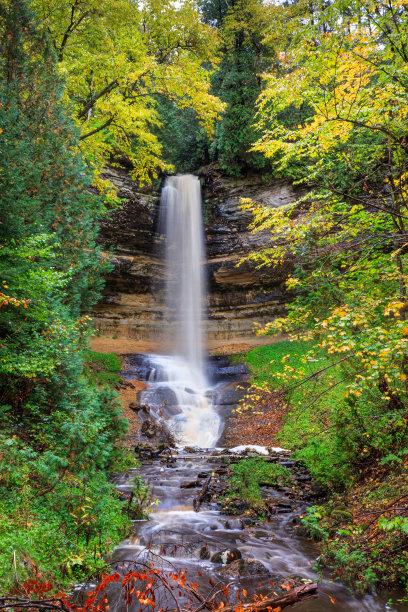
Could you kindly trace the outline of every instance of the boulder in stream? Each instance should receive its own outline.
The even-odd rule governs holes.
[[[150,412],[150,406],[149,406],[146,404],[140,404],[137,402],[130,402],[129,404],[129,408],[136,412],[142,411],[149,415]]]
[[[210,557],[210,552],[207,546],[203,546],[199,551],[199,555],[200,559],[205,560],[209,559]]]
[[[216,563],[221,563],[225,565],[230,564],[238,559],[242,558],[241,552],[237,549],[227,549],[214,553],[211,557],[211,562]]]
[[[177,396],[174,390],[169,387],[165,386],[159,387],[151,387],[141,392],[141,400],[153,406],[160,407],[166,406],[177,405],[178,403]]]
[[[266,567],[260,562],[255,560],[248,559],[244,559],[240,558],[231,562],[222,569],[220,573],[229,577],[236,578],[243,576],[249,577],[254,576],[266,575],[270,575],[270,573]]]
[[[243,396],[248,385],[247,383],[229,383],[231,384],[224,385],[217,390],[216,397],[216,401],[217,405],[221,406],[228,405],[235,405],[239,403]]]
[[[170,417],[175,416],[179,414],[182,414],[183,411],[179,406],[175,405],[170,405],[166,404],[162,409],[164,413],[167,417]]]
[[[145,420],[142,425],[141,428],[141,433],[145,436],[149,438],[153,438],[156,434],[158,430],[158,425],[152,421],[150,420]]]

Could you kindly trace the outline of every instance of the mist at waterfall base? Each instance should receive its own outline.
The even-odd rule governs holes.
[[[180,175],[167,178],[162,194],[159,219],[159,233],[164,239],[165,272],[165,312],[164,316],[167,339],[172,348],[171,355],[150,357],[157,367],[153,369],[150,382],[152,386],[165,383],[176,395],[179,413],[171,416],[168,426],[175,436],[178,443],[209,448],[215,446],[220,434],[220,419],[210,400],[209,384],[205,375],[204,320],[206,309],[206,287],[203,264],[205,260],[204,237],[200,183],[197,177],[190,175]]]

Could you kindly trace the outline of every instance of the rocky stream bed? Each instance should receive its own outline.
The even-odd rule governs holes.
[[[303,534],[301,518],[309,506],[322,501],[324,493],[318,483],[314,482],[301,462],[294,459],[290,451],[273,447],[203,448],[178,445],[172,448],[171,439],[163,440],[163,432],[179,414],[170,388],[160,381],[160,372],[152,369],[152,356],[132,355],[125,361],[124,380],[144,380],[145,384],[133,408],[140,418],[142,427],[132,441],[141,466],[116,475],[115,482],[122,500],[126,503],[132,495],[132,490],[139,473],[149,486],[153,497],[158,503],[148,520],[135,520],[133,533],[113,551],[112,566],[123,573],[135,564],[148,564],[167,572],[186,571],[195,587],[197,602],[183,601],[183,593],[179,604],[163,599],[160,604],[176,609],[212,609],[206,602],[219,586],[226,587],[228,594],[222,592],[227,610],[252,604],[254,595],[280,599],[279,610],[291,604],[303,612],[323,612],[328,610],[370,612],[390,610],[408,611],[407,604],[388,605],[389,593],[360,595],[351,593],[344,585],[331,581],[329,572],[317,572],[319,551],[317,545]],[[290,471],[290,484],[272,486],[261,482],[262,497],[265,505],[262,519],[242,500],[230,500],[226,494],[231,469],[240,459],[260,456],[267,462],[282,466]],[[238,383],[247,380],[243,368],[234,367],[224,358],[216,358],[209,363],[209,377],[212,385],[207,394],[211,399],[213,409],[218,411],[222,424],[226,423],[239,398]],[[118,594],[114,610],[126,609]]]

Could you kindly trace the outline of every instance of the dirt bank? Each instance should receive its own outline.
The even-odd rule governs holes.
[[[137,380],[126,381],[132,385],[125,388],[118,389],[119,397],[123,407],[122,416],[129,421],[129,428],[125,439],[124,446],[129,450],[133,448],[137,442],[139,430],[141,425],[141,421],[137,412],[128,407],[130,403],[138,401],[138,393],[148,387],[147,383]]]
[[[224,443],[226,447],[231,448],[245,444],[267,446],[280,446],[276,438],[281,428],[283,419],[286,413],[287,409],[283,394],[278,392],[269,393],[269,392],[256,392],[257,399],[250,400],[246,400],[242,403],[250,406],[246,408],[239,406],[235,412],[227,419],[224,430]]]
[[[163,343],[156,340],[141,340],[125,337],[112,337],[105,335],[93,336],[90,340],[91,350],[103,353],[114,353],[121,356],[131,354],[147,354],[152,353],[165,354],[170,352],[170,348],[163,345]],[[254,335],[253,338],[230,338],[227,340],[214,340],[209,344],[208,348],[209,354],[229,355],[250,350],[256,347],[271,344],[271,337],[258,337]],[[284,338],[276,336],[273,343],[280,341]]]

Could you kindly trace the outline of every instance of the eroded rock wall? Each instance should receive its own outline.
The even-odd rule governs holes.
[[[254,235],[249,231],[250,213],[241,211],[239,200],[245,196],[272,208],[295,201],[299,196],[288,182],[279,181],[267,186],[257,177],[238,179],[225,178],[211,170],[203,173],[204,212],[206,220],[207,269],[209,298],[209,314],[208,335],[210,348],[220,350],[226,344],[244,345],[260,343],[253,334],[254,323],[263,324],[282,314],[289,297],[283,284],[290,271],[290,264],[258,270],[251,262],[238,265],[241,258],[252,249],[267,246],[271,238],[270,231]],[[125,171],[109,169],[105,175],[117,186],[119,196],[124,199],[124,206],[113,213],[103,226],[101,236],[104,248],[114,250],[114,270],[107,276],[104,297],[94,309],[95,323],[100,338],[94,340],[95,349],[122,352],[166,351],[163,329],[166,323],[163,319],[162,293],[159,289],[164,267],[155,250],[155,236],[159,195],[140,193]]]

